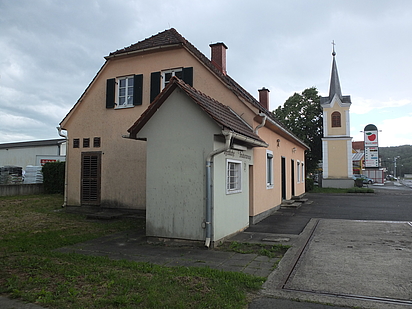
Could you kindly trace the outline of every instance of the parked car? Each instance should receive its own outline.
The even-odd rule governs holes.
[[[358,174],[354,174],[353,177],[354,180],[358,179],[362,179],[364,184],[372,184],[374,183],[373,179],[370,178],[365,175]]]

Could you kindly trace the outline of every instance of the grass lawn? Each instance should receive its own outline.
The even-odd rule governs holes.
[[[246,308],[248,299],[259,290],[265,279],[240,273],[219,271],[207,268],[169,267],[158,266],[153,264],[128,261],[114,261],[104,257],[85,256],[73,253],[68,254],[55,252],[54,249],[70,245],[120,231],[144,228],[144,220],[132,219],[125,219],[113,221],[87,221],[84,215],[65,213],[62,209],[63,197],[59,195],[36,195],[38,196],[0,197],[0,294],[12,298],[17,298],[49,308]]]

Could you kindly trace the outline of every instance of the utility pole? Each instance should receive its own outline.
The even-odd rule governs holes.
[[[397,166],[396,162],[398,158],[399,160],[400,156],[396,156],[395,158],[394,156],[394,177],[397,178]]]

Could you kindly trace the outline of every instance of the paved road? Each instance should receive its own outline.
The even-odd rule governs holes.
[[[305,197],[312,201],[314,204],[304,206],[298,209],[281,209],[258,224],[247,229],[247,232],[256,233],[290,234],[297,235],[301,233],[306,225],[312,218],[335,219],[362,220],[412,221],[412,189],[391,183],[388,183],[384,186],[370,186],[375,190],[374,194],[326,194],[307,193]]]

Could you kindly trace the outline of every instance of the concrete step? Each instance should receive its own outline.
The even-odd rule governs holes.
[[[302,203],[298,203],[294,202],[290,203],[285,203],[283,202],[280,207],[282,209],[296,209],[301,207],[302,205]]]

